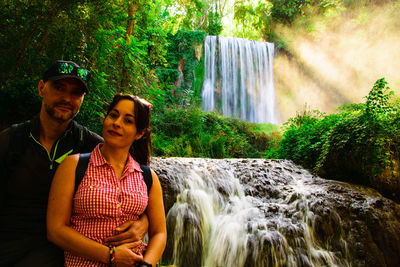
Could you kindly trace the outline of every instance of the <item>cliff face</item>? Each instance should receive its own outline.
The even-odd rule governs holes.
[[[165,207],[167,215],[168,237],[167,247],[162,261],[179,266],[350,266],[400,266],[400,206],[394,202],[383,197],[373,189],[335,181],[325,180],[314,176],[289,161],[254,159],[223,159],[154,158],[151,165],[159,177],[163,188]]]

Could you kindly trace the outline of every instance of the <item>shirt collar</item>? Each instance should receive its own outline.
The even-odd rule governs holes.
[[[40,137],[40,114],[37,114],[31,121],[31,132],[33,136],[37,139],[41,138]],[[77,124],[73,119],[62,136],[66,136],[69,132],[71,132],[74,127],[76,127],[76,123]]]
[[[128,160],[126,166],[126,171],[131,172],[136,172],[134,171],[142,172],[142,171],[139,164],[133,159],[133,158],[129,153]]]
[[[31,121],[31,132],[34,137],[38,139],[40,135],[40,124],[39,115],[36,115]]]
[[[94,165],[92,166],[101,166],[107,164],[109,164],[104,157],[101,152],[100,149],[102,147],[103,143],[99,143],[95,148],[92,153],[94,155],[90,158],[90,162]],[[127,172],[131,173],[136,171],[141,172],[143,172],[142,171],[139,164],[134,160],[130,154],[128,156],[128,160],[124,170],[123,173]]]
[[[101,166],[103,165],[108,164],[101,152],[100,149],[102,147],[103,143],[99,143],[92,152],[92,154],[90,158],[90,162],[93,166],[98,167],[96,166]]]

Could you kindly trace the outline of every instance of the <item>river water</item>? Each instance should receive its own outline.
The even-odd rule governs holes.
[[[325,180],[312,175],[307,171],[286,160],[241,159],[218,159],[155,158],[152,162],[152,166],[158,175],[162,184],[167,215],[168,240],[166,250],[163,256],[163,262],[177,266],[188,267],[277,266],[400,266],[400,209],[398,204],[382,197],[371,189],[339,182]]]

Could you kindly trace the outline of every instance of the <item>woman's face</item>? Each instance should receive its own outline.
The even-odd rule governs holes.
[[[143,135],[143,133],[138,133],[136,127],[135,122],[134,105],[133,101],[122,99],[124,100],[119,101],[106,117],[104,121],[103,128],[103,137],[106,143],[110,145],[115,146],[119,148],[130,147],[134,141],[140,139]]]

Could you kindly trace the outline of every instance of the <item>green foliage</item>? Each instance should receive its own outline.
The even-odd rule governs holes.
[[[216,1],[212,0],[210,1],[188,0],[182,0],[177,2],[172,1],[167,4],[167,10],[169,6],[174,14],[173,18],[174,24],[169,28],[171,28],[170,32],[174,33],[178,30],[195,31],[201,31],[206,32],[211,35],[219,34],[222,30],[223,25],[221,20],[223,16],[223,9],[220,5],[225,6],[226,2],[221,4],[221,1]]]
[[[214,2],[189,1],[178,3],[167,0],[123,2],[97,1],[31,1],[13,0],[0,2],[0,18],[0,52],[4,56],[3,61],[8,63],[0,65],[0,88],[2,95],[0,102],[2,108],[0,128],[5,128],[11,124],[31,117],[40,110],[40,99],[37,94],[37,85],[45,69],[56,59],[65,59],[75,61],[92,72],[92,78],[89,84],[90,92],[86,97],[76,120],[101,134],[101,119],[105,105],[115,93],[124,92],[142,96],[153,102],[155,113],[171,103],[186,106],[193,104],[198,105],[204,71],[201,59],[201,46],[205,37],[205,31],[193,31],[183,28],[175,32],[168,32],[175,20],[168,12],[170,6],[184,5],[193,8],[193,15],[207,16],[206,24],[199,27],[218,35],[221,30],[221,18]],[[187,20],[194,19],[187,14]],[[133,5],[131,10],[128,5]]]
[[[365,184],[369,184],[372,179],[378,179],[385,170],[392,168],[393,160],[399,156],[400,135],[399,124],[400,111],[398,103],[390,102],[390,97],[393,93],[386,86],[386,82],[383,77],[377,81],[367,96],[365,103],[345,105],[339,108],[339,113],[328,115],[323,114],[317,111],[313,112],[305,112],[289,120],[286,125],[286,129],[277,152],[278,157],[291,159],[309,169],[313,169],[315,173],[333,178],[343,179]]]
[[[222,31],[223,27],[221,17],[218,12],[211,12],[209,15],[209,21],[207,29],[207,34],[210,35],[220,35],[220,34]]]
[[[294,22],[295,18],[299,16],[300,15],[304,14],[304,10],[310,2],[310,0],[273,0],[271,1],[273,5],[271,11],[271,15],[273,19],[284,24],[290,24]]]
[[[271,12],[270,12],[272,5],[269,1],[260,1],[256,2],[245,0],[241,0],[239,1],[235,1],[234,8],[234,20],[237,25],[236,29],[231,33],[235,36],[256,40],[260,39],[261,36],[264,39],[268,39],[268,37],[271,33],[272,27]]]
[[[201,48],[206,34],[220,34],[222,29],[222,10],[218,1],[194,1],[190,0],[176,2],[168,0],[142,1],[68,1],[64,0],[50,1],[33,1],[12,0],[0,2],[0,38],[0,51],[7,63],[0,66],[0,88],[2,95],[0,102],[2,109],[1,128],[6,127],[12,123],[32,117],[40,108],[40,99],[37,94],[37,84],[48,65],[56,59],[66,59],[75,61],[92,72],[92,78],[89,83],[90,93],[86,96],[80,111],[76,119],[101,135],[102,121],[105,106],[115,93],[122,92],[137,94],[149,99],[153,104],[155,136],[155,152],[159,155],[171,155],[221,157],[254,157],[265,156],[272,140],[255,126],[231,119],[222,119],[213,114],[205,115],[197,108],[192,107],[186,110],[190,106],[199,106],[202,80],[204,75],[204,65]],[[174,9],[188,12],[173,14]],[[128,9],[128,5],[133,5],[133,9]],[[263,12],[260,8],[254,12]]]
[[[276,139],[278,135],[274,129],[269,135],[260,129],[259,125],[231,118],[224,118],[212,113],[208,113],[202,112],[199,108],[193,107],[187,109],[177,106],[176,107],[165,109],[160,112],[153,115],[153,139],[154,155],[159,156],[203,157],[216,158],[240,158],[247,157],[252,158],[265,156],[268,149],[272,146],[271,142]]]
[[[366,98],[366,115],[369,119],[377,115],[387,115],[385,114],[393,109],[389,105],[389,99],[394,93],[393,91],[389,91],[391,87],[386,87],[387,83],[384,78],[380,78],[382,79],[377,80],[375,84],[371,90]]]
[[[205,32],[197,31],[189,31],[181,29],[174,34],[170,33],[167,37],[168,43],[167,51],[165,57],[168,64],[161,65],[157,69],[157,74],[158,78],[161,83],[161,87],[166,93],[168,103],[187,105],[197,102],[199,93],[195,89],[192,82],[199,82],[195,80],[196,69],[198,69],[199,64],[203,64],[197,57],[198,50],[205,39]],[[201,69],[200,71],[199,75],[201,75]]]
[[[133,3],[134,13],[128,16],[128,6],[124,3],[111,3],[106,1],[89,3],[85,6],[88,13],[84,35],[86,42],[85,54],[88,62],[93,75],[93,79],[90,85],[91,91],[84,102],[77,120],[99,132],[101,128],[101,116],[104,106],[116,92],[125,92],[143,96],[147,98],[158,99],[157,78],[152,69],[157,65],[165,61],[166,34],[162,25],[162,12],[156,0],[152,2],[142,1]],[[130,21],[133,25],[131,34],[127,31]]]
[[[104,104],[117,92],[122,91],[142,95],[152,99],[160,100],[154,68],[165,62],[166,44],[166,32],[162,25],[166,19],[160,6],[160,1],[135,1],[132,15],[128,16],[128,5],[124,2],[94,1],[28,1],[14,0],[0,2],[0,19],[0,53],[4,55],[3,62],[8,62],[0,66],[0,82],[2,113],[1,126],[5,127],[10,124],[33,116],[40,109],[40,99],[37,95],[37,85],[44,71],[50,63],[57,59],[72,60],[91,70],[93,75],[89,84],[90,93],[85,100],[77,119],[97,131],[101,127],[99,117],[103,110]],[[127,32],[129,22],[133,22],[132,32]]]
[[[278,49],[285,46],[284,41],[276,38],[277,33],[275,30],[277,24],[292,25],[298,18],[303,18],[308,15],[322,14],[328,16],[335,13],[344,10],[342,0],[325,0],[321,1],[307,0],[282,0],[260,1],[236,0],[234,7],[234,19],[237,24],[236,29],[232,32],[235,36],[257,40],[261,38],[266,41],[277,42]]]
[[[389,2],[394,2],[390,0],[376,1],[335,0],[274,0],[264,1],[236,0],[234,6],[234,21],[236,22],[234,29],[226,28],[224,33],[232,36],[256,40],[262,39],[266,41],[276,42],[273,35],[279,33],[276,30],[278,25],[293,25],[295,21],[301,21],[295,25],[302,27],[309,30],[313,29],[312,20],[315,16],[330,18],[338,16],[340,13],[354,10],[358,10],[369,5],[378,5]],[[283,45],[282,42],[277,45]]]
[[[283,51],[290,52],[289,46],[288,46],[286,41],[284,40],[278,35],[274,33],[271,33],[268,38],[271,42],[274,42],[275,48],[278,51]]]
[[[81,1],[67,1],[60,0],[56,1],[0,1],[0,52],[3,62],[0,66],[0,89],[2,96],[0,101],[2,110],[1,115],[1,124],[5,126],[32,116],[40,110],[40,100],[37,94],[37,85],[47,64],[56,58],[67,58],[82,62],[83,56],[81,35],[76,33],[81,32],[80,24],[85,19],[82,15]]]
[[[193,87],[193,96],[190,102],[194,104],[192,105],[200,106],[201,101],[201,94],[204,77],[205,73],[204,62],[204,56],[202,56],[199,61],[197,61],[196,67],[194,71],[194,79],[192,89]]]

